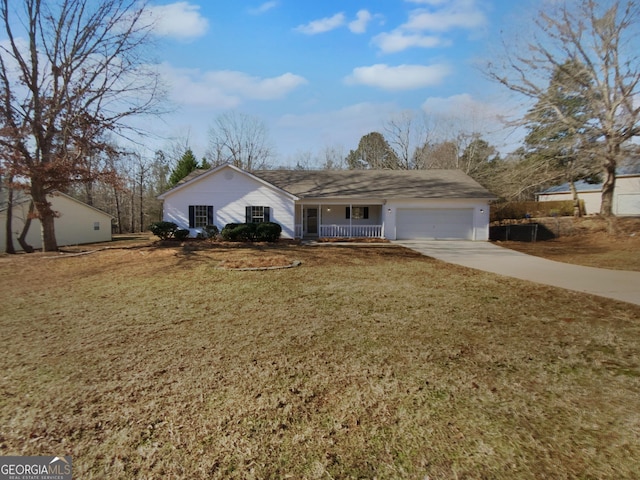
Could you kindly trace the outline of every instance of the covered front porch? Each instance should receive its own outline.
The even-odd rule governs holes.
[[[295,217],[295,238],[384,238],[383,217],[383,203],[363,203],[311,204],[296,204]]]

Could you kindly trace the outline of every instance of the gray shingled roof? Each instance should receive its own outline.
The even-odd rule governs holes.
[[[414,170],[410,171],[370,170],[303,171],[278,170],[253,171],[254,175],[284,190],[301,198],[378,198],[382,199],[391,198],[496,198],[491,193],[460,170]]]
[[[275,186],[300,198],[348,198],[353,199],[364,198],[395,199],[412,198],[481,198],[492,199],[496,197],[470,177],[458,170],[304,170],[261,170],[250,173]],[[177,184],[183,184],[207,172],[209,170],[195,170]]]

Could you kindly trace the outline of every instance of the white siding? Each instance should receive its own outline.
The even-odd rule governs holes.
[[[601,191],[591,191],[589,192],[579,192],[578,195],[579,199],[583,200],[586,214],[594,214],[599,213],[601,201]],[[539,194],[539,201],[567,201],[572,200],[572,196],[570,192],[565,193],[543,194]]]
[[[616,215],[640,215],[640,176],[636,175],[630,175],[628,176],[621,176],[616,179],[616,184],[614,192],[613,207],[613,213]],[[600,212],[601,200],[601,190],[596,191],[578,192],[578,197],[584,201],[585,209],[586,214],[596,214]],[[570,192],[559,192],[561,193],[541,194],[538,197],[539,201],[564,201],[571,200],[572,196]]]
[[[111,241],[111,217],[107,214],[62,194],[55,194],[48,196],[54,211],[59,212],[59,217],[54,219],[56,239],[59,246],[63,246]],[[28,213],[29,201],[13,207],[13,227],[14,249],[23,250],[17,240],[22,231]],[[39,220],[33,218],[26,239],[27,243],[37,249],[42,248],[41,235],[41,225]],[[2,227],[0,234],[0,251],[4,252],[6,247],[5,233],[6,211],[2,211],[0,215],[0,223]],[[95,231],[96,223],[99,229]]]
[[[398,219],[401,223],[410,209],[414,214],[421,211],[425,213],[417,213],[416,218],[421,218],[430,212],[451,210],[452,215],[461,218],[461,212],[466,210],[465,218],[469,219],[469,229],[468,240],[487,241],[489,237],[489,205],[487,200],[479,199],[468,199],[436,200],[426,199],[419,200],[389,201],[383,208],[384,234],[385,238],[394,240],[398,238]],[[438,238],[429,235],[425,233],[425,238]],[[437,213],[441,215],[445,213]]]
[[[224,167],[209,174],[204,174],[187,185],[168,194],[164,197],[163,220],[174,222],[181,228],[188,229],[189,225],[188,211],[190,205],[213,205],[214,224],[221,229],[228,223],[245,223],[245,206],[265,206],[270,207],[270,220],[282,225],[282,238],[294,238],[294,200],[285,193],[231,167]],[[201,229],[191,228],[191,236],[195,236]]]

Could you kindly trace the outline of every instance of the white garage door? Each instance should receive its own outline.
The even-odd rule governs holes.
[[[396,221],[396,235],[397,239],[415,239],[419,238],[434,239],[459,239],[472,240],[473,228],[473,209],[398,209]]]

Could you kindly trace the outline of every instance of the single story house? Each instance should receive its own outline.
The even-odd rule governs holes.
[[[112,241],[112,216],[98,209],[88,205],[61,192],[53,192],[48,197],[54,211],[58,212],[59,216],[54,221],[57,242],[59,246],[83,244],[108,241]],[[14,248],[18,251],[23,250],[17,240],[22,231],[29,212],[30,197],[16,192],[17,198],[14,199],[12,213],[12,230]],[[41,225],[39,219],[32,219],[25,241],[36,249],[42,248],[41,233]],[[7,206],[0,209],[0,252],[4,252],[6,248],[6,224]]]
[[[189,229],[191,236],[195,236],[209,223],[221,228],[230,223],[273,221],[281,225],[283,238],[354,237],[376,237],[390,239],[453,239],[487,241],[489,229],[489,202],[496,197],[463,172],[456,170],[393,171],[389,170],[339,170],[335,171],[265,170],[250,172],[227,164],[210,169],[194,171],[176,186],[158,197],[163,201],[163,219],[177,224],[180,228]]]
[[[616,182],[614,191],[612,211],[614,215],[621,216],[640,216],[640,173],[631,173],[627,174],[619,174],[616,178]],[[584,203],[586,214],[595,214],[600,213],[602,187],[602,183],[596,184],[590,184],[584,181],[579,181],[575,183],[578,196]],[[572,200],[572,196],[568,182],[562,185],[555,186],[537,194],[538,201],[551,201]]]

